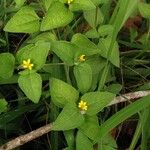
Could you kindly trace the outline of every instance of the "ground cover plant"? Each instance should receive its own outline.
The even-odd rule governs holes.
[[[0,3],[0,150],[7,150],[11,149],[22,150],[30,149],[41,150],[59,150],[63,149],[68,150],[133,150],[135,149],[148,150],[150,146],[150,126],[149,122],[150,118],[150,84],[149,80],[150,74],[150,6],[149,1],[132,0],[2,0]],[[15,140],[11,140],[17,137]]]

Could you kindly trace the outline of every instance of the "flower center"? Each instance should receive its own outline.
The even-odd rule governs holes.
[[[85,55],[80,55],[79,60],[80,62],[84,62],[86,59],[85,60]]]
[[[68,0],[68,2],[66,3],[70,4],[75,0]]]
[[[88,109],[87,102],[85,102],[82,100],[81,100],[78,105],[78,107],[79,107],[81,111],[86,111]]]
[[[23,62],[21,66],[25,69],[27,69],[32,70],[32,66],[33,68],[34,64],[32,64],[30,59],[26,59],[28,60],[23,60]]]

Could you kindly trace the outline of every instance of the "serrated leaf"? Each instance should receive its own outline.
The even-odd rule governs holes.
[[[0,99],[0,115],[3,111],[4,113],[7,109],[7,104],[8,104],[6,100],[4,99]]]
[[[71,22],[73,18],[73,14],[70,10],[66,8],[64,4],[59,2],[54,2],[49,8],[47,14],[46,12],[46,16],[43,19],[41,25],[41,31],[51,30],[52,29],[60,27],[64,27],[65,26]]]
[[[20,75],[18,81],[19,86],[28,98],[35,103],[38,103],[40,99],[41,95],[42,87],[42,81],[41,76],[37,73],[33,73],[25,75]]]
[[[115,96],[115,94],[107,92],[91,92],[84,94],[81,98],[81,100],[85,101],[86,103],[87,101],[88,108],[86,112],[87,115],[91,116],[97,114],[99,112],[111,102]]]
[[[74,74],[77,84],[78,88],[81,93],[86,93],[90,88],[92,84],[92,70],[90,66],[91,65],[89,65],[85,63],[82,63],[74,67],[74,71],[73,69]]]
[[[81,150],[85,149],[86,150],[93,150],[93,146],[92,142],[88,139],[88,137],[79,130],[77,133],[76,142],[76,150]]]
[[[108,58],[111,63],[117,67],[119,67],[120,63],[119,50],[118,43],[115,41],[114,45],[113,43],[113,48],[110,49],[112,49],[110,54],[109,58]],[[100,39],[99,43],[98,44],[98,45],[101,50],[101,54],[100,52],[101,56],[102,56],[107,59],[108,53],[109,53],[109,49],[111,42],[111,38],[107,37],[109,38],[104,39]]]
[[[4,31],[18,33],[31,33],[38,32],[40,27],[39,18],[32,7],[24,6],[26,7],[23,7],[8,21],[4,29]]]
[[[0,77],[3,78],[10,78],[13,74],[15,62],[15,60],[14,56],[10,53],[1,53],[0,56]]]
[[[19,64],[21,65],[23,61],[24,60],[31,59],[31,63],[33,63],[34,64],[33,69],[38,70],[42,68],[46,61],[47,56],[50,49],[50,43],[48,42],[39,41],[34,44],[30,44],[24,47],[18,51],[16,57],[18,61]]]
[[[73,104],[67,103],[69,104],[66,104],[62,111],[59,115],[56,120],[53,124],[52,130],[64,130],[62,131],[67,130],[74,129],[80,126],[84,121],[84,117],[80,112],[76,105],[77,104]]]
[[[53,78],[50,81],[50,93],[53,103],[59,107],[64,107],[65,104],[70,103],[74,103],[78,100],[79,94],[77,90],[70,85],[61,80]]]
[[[64,62],[68,65],[72,66],[73,64],[74,66],[74,56],[77,51],[78,51],[78,47],[74,44],[66,41],[55,41],[54,43],[53,41],[52,49],[55,54]]]

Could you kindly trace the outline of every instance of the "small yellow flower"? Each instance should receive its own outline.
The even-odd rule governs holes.
[[[85,102],[82,100],[81,100],[78,105],[78,106],[81,110],[82,111],[86,111],[88,109],[87,102]]]
[[[26,59],[28,60],[23,60],[22,68],[23,67],[25,69],[27,69],[32,70],[32,66],[33,68],[34,64],[32,64],[30,59]]]
[[[66,3],[70,4],[75,0],[68,0],[68,2]]]
[[[84,62],[86,59],[85,60],[85,55],[80,55],[79,60],[80,62]]]

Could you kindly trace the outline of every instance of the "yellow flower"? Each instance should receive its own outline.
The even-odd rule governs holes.
[[[66,3],[70,4],[75,0],[68,0],[68,2]]]
[[[87,102],[85,102],[82,100],[81,100],[78,105],[78,106],[81,110],[82,111],[86,111],[88,109]]]
[[[34,64],[32,64],[30,59],[26,59],[28,60],[23,60],[22,68],[23,67],[25,69],[27,69],[32,70],[32,66],[33,68]]]
[[[85,55],[81,55],[79,58],[80,63],[81,62],[83,62],[87,59],[85,59]]]

